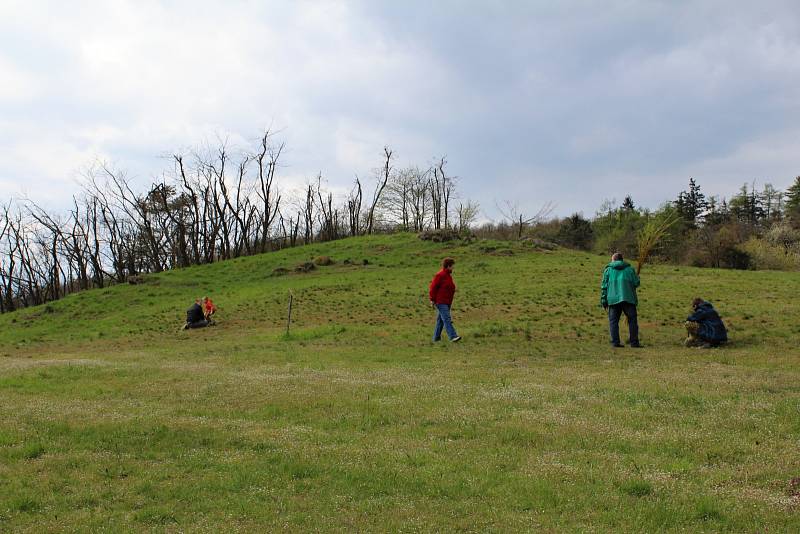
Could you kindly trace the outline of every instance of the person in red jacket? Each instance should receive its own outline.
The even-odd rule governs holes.
[[[457,342],[461,340],[453,326],[450,311],[456,289],[452,276],[453,267],[455,262],[454,258],[445,258],[442,263],[442,270],[437,273],[433,278],[430,284],[429,291],[430,300],[432,305],[437,311],[437,319],[433,337],[434,342],[440,341],[442,330],[446,330],[448,336],[451,342]]]
[[[217,308],[209,297],[205,296],[203,299],[203,308],[205,319],[210,321],[215,313]]]

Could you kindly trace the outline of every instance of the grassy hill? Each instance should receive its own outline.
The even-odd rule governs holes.
[[[790,479],[800,476],[800,374],[796,341],[800,332],[800,276],[794,273],[723,271],[648,265],[642,275],[640,319],[644,349],[610,349],[598,293],[604,257],[569,251],[546,252],[516,243],[433,244],[405,235],[353,239],[148,276],[144,283],[84,292],[50,304],[0,316],[0,531],[118,530],[219,531],[285,530],[494,531],[534,530],[645,531],[799,531],[800,521]],[[427,303],[427,284],[444,255],[455,256],[457,292],[453,313],[463,343],[430,343],[434,315]],[[732,344],[717,350],[684,349],[682,324],[693,296],[712,300],[728,323]],[[178,331],[193,298],[208,294],[219,305],[218,327]],[[308,273],[274,274],[324,254],[337,262]],[[291,335],[284,336],[289,291],[295,298]]]

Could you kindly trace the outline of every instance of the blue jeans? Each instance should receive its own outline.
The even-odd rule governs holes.
[[[623,312],[628,319],[629,333],[629,341],[631,345],[639,345],[637,310],[635,305],[627,302],[623,302],[616,304],[608,306],[609,327],[612,345],[620,345],[619,328],[619,322]]]
[[[438,312],[436,324],[433,336],[433,341],[440,341],[442,330],[445,329],[448,336],[451,340],[458,336],[452,322],[450,311],[450,305],[446,304],[436,304],[435,306]]]

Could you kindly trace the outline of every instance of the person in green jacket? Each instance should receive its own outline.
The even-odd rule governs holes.
[[[619,337],[619,321],[623,312],[628,320],[629,330],[629,343],[631,347],[637,348],[641,347],[639,337],[637,315],[637,301],[636,289],[640,284],[640,279],[631,265],[624,261],[622,253],[617,252],[612,255],[611,261],[605,268],[602,279],[601,288],[601,306],[607,311],[609,322],[609,328],[612,347],[623,347]]]

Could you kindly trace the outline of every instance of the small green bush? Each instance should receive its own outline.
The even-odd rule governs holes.
[[[630,480],[625,482],[620,485],[620,489],[622,493],[635,497],[642,497],[650,495],[653,493],[653,489],[652,484],[645,480],[636,479],[634,480]]]
[[[28,513],[37,511],[40,509],[40,505],[38,501],[29,497],[25,496],[21,496],[14,499],[11,504],[11,508],[16,511]]]
[[[36,443],[37,444],[30,444],[24,447],[22,454],[23,458],[30,460],[38,458],[42,456],[45,452],[45,448],[40,444]]]
[[[703,498],[698,501],[695,511],[694,519],[705,521],[718,521],[723,519],[723,514],[719,509],[717,504],[709,498]]]

